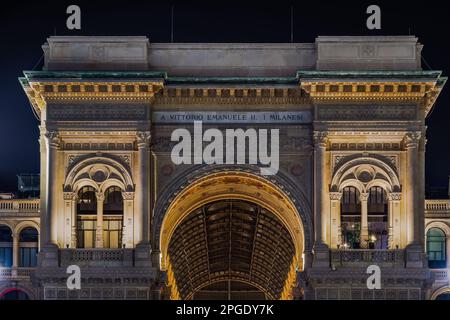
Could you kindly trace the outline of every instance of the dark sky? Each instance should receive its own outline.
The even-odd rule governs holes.
[[[2,144],[0,150],[0,191],[16,191],[16,173],[39,173],[38,123],[30,109],[29,103],[17,80],[23,70],[41,69],[42,46],[49,35],[147,35],[151,42],[170,42],[171,26],[171,5],[174,4],[174,42],[290,42],[290,7],[294,7],[294,42],[314,42],[316,35],[416,35],[424,45],[423,56],[426,61],[423,65],[424,69],[442,70],[445,76],[450,74],[449,8],[435,1],[430,5],[418,5],[411,1],[294,1],[247,2],[243,1],[205,2],[182,1],[178,2],[144,1],[97,1],[20,1],[12,1],[8,4],[2,2],[0,16],[0,38],[1,42],[0,59],[0,135]],[[450,82],[442,93],[432,114],[427,120],[428,132],[426,179],[428,186],[446,186],[450,172],[450,128],[448,120],[450,116]],[[82,11],[82,31],[70,31],[66,29],[66,7],[71,4],[78,4]],[[382,11],[382,29],[378,31],[366,30],[366,7],[371,4],[378,4]]]

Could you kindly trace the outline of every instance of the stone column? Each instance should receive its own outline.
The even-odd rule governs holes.
[[[396,249],[396,245],[400,247],[400,231],[401,233],[400,224],[400,207],[401,193],[396,192],[392,192],[388,194],[388,249]]]
[[[122,246],[126,248],[133,248],[133,232],[134,228],[133,223],[133,208],[134,196],[135,196],[134,192],[122,192],[124,209],[123,214],[123,219],[122,242]]]
[[[407,238],[406,259],[406,267],[411,268],[423,268],[426,264],[426,255],[423,247],[420,243],[423,241],[419,239],[421,230],[420,223],[420,217],[421,217],[419,205],[420,196],[419,193],[422,189],[419,187],[420,181],[419,154],[418,149],[421,133],[419,132],[410,132],[405,135],[404,144],[407,153],[406,158],[407,166],[406,187],[407,197],[406,206],[407,228]]]
[[[96,231],[96,236],[95,247],[98,248],[103,248],[103,205],[105,197],[103,193],[99,192],[96,192],[97,206],[97,217],[96,224],[97,222]]]
[[[330,192],[331,212],[331,225],[330,236],[331,240],[330,247],[332,248],[336,248],[341,245],[341,210],[340,210],[342,194],[341,192]]]
[[[40,141],[41,149],[41,218],[41,231],[40,235],[42,245],[38,260],[39,266],[47,266],[51,267],[58,266],[57,223],[57,198],[61,193],[60,187],[56,181],[58,166],[58,150],[60,147],[60,137],[56,131],[48,131],[42,126],[40,127],[41,133]]]
[[[20,248],[19,244],[20,236],[19,234],[13,234],[13,260],[12,267],[15,268],[19,267],[19,262]]]
[[[411,132],[405,135],[404,143],[407,155],[407,174],[406,178],[407,194],[406,205],[407,215],[407,240],[408,244],[420,244],[419,235],[419,230],[420,228],[418,224],[419,220],[418,204],[419,196],[419,187],[418,183],[419,169],[419,162],[418,145],[420,137],[420,133],[416,132]]]
[[[328,140],[326,132],[321,132],[315,131],[314,134],[314,232],[315,237],[314,250],[314,258],[313,265],[319,267],[329,267],[329,251],[326,242],[325,244],[327,227],[327,211],[326,213],[328,198],[329,200],[326,179],[326,148]]]
[[[367,248],[368,246],[369,241],[368,218],[368,201],[369,193],[362,192],[361,194],[360,192],[361,212],[361,224],[360,243],[362,248]]]
[[[420,245],[425,249],[425,241],[424,243],[425,237],[425,152],[427,140],[425,137],[425,130],[421,135],[419,143],[419,151],[418,149],[419,154],[418,159],[419,163],[418,174],[418,187],[419,191],[418,196],[419,194],[418,205],[418,221],[417,221],[419,228],[417,237],[418,237]]]
[[[137,207],[137,211],[141,218],[141,232],[140,239],[142,243],[149,243],[149,218],[150,214],[149,209],[149,203],[150,183],[149,179],[150,161],[149,147],[151,134],[148,132],[138,132],[137,135],[138,157],[138,164],[139,168],[138,170],[136,191]]]
[[[135,265],[138,266],[145,266],[147,267],[152,265],[151,258],[150,231],[150,155],[149,151],[151,134],[147,131],[137,132],[138,162],[138,168],[137,181],[135,193],[136,197],[136,211],[141,227],[139,236],[138,234],[138,239],[140,239],[140,243],[136,246]]]
[[[43,241],[44,245],[57,243],[56,217],[57,213],[57,200],[55,196],[61,193],[56,182],[57,171],[58,169],[57,154],[60,147],[60,139],[58,133],[53,131],[48,131],[45,133],[46,153],[46,177],[45,182],[46,188],[45,198],[46,210],[40,214],[42,214],[41,219],[43,219],[40,226],[43,226]]]

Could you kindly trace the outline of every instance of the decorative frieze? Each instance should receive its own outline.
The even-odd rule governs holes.
[[[67,142],[69,143],[64,143],[63,148],[63,149],[68,151],[73,150],[133,150],[133,143],[124,143],[104,142]],[[74,159],[73,157],[69,159],[69,162]]]
[[[149,106],[148,104],[140,103],[129,103],[125,104],[121,103],[47,103],[47,119],[51,121],[117,121],[122,120],[126,121],[135,120],[148,120]]]
[[[338,150],[347,151],[357,150],[360,151],[384,151],[388,150],[389,151],[393,150],[397,151],[400,150],[400,143],[378,143],[374,142],[370,143],[351,143],[345,142],[347,143],[331,143],[331,150],[334,151]]]
[[[381,120],[401,120],[405,121],[410,120],[415,120],[417,117],[417,106],[413,105],[319,105],[317,110],[317,116],[318,120],[332,120],[336,121],[349,120],[368,120],[372,121]]]

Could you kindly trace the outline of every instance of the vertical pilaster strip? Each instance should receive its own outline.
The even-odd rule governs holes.
[[[360,239],[361,247],[365,248],[368,247],[369,240],[368,219],[368,203],[369,193],[363,192],[361,194],[360,192],[361,212],[361,230]]]
[[[341,204],[342,192],[330,192],[331,212],[330,238],[331,238],[330,244],[330,248],[337,248],[338,245],[341,245]]]
[[[105,198],[105,195],[101,192],[96,192],[97,204],[97,215],[96,238],[96,242],[95,247],[98,248],[103,248],[103,206]]]
[[[388,245],[389,249],[396,249],[397,245],[399,248],[401,244],[400,241],[400,231],[401,233],[400,224],[400,208],[401,192],[392,192],[388,194],[388,223],[389,221],[388,230]]]
[[[20,252],[19,245],[20,235],[19,233],[15,233],[11,236],[13,236],[13,260],[12,267],[15,268],[19,267],[19,258]]]
[[[64,237],[65,241],[65,245],[69,247],[76,248],[76,201],[77,197],[76,193],[72,192],[64,192],[63,195],[64,199],[65,221],[65,235]],[[75,235],[75,240],[74,238]]]
[[[122,192],[124,209],[123,221],[122,240],[122,246],[125,246],[127,248],[133,248],[133,232],[134,228],[133,223],[133,208],[134,196],[134,192]]]

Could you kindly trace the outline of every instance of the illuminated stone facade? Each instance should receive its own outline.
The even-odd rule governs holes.
[[[31,279],[17,280],[12,275],[0,282],[0,293],[10,287],[22,288],[33,299],[189,299],[193,298],[344,299],[430,299],[448,290],[448,258],[436,277],[427,260],[425,231],[434,226],[450,237],[448,201],[438,217],[426,207],[424,181],[426,134],[425,120],[446,81],[439,71],[423,71],[420,64],[422,45],[412,36],[387,37],[317,37],[315,44],[152,44],[144,37],[50,37],[44,46],[45,64],[42,71],[26,71],[20,80],[40,123],[41,169],[41,195],[39,210],[19,219],[39,224],[40,250],[37,268],[30,268]],[[263,176],[255,164],[174,164],[170,157],[173,146],[170,135],[177,127],[193,130],[193,119],[201,119],[205,128],[279,129],[280,167],[277,175]],[[81,290],[67,290],[68,265],[80,265],[82,277]],[[367,289],[367,266],[376,264],[381,268],[381,290]],[[14,226],[19,214],[4,208],[0,222]],[[434,251],[437,266],[440,262],[439,250]],[[23,270],[16,263],[11,270]]]

